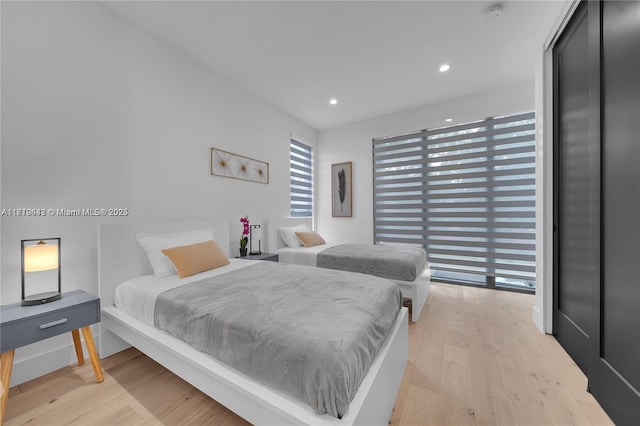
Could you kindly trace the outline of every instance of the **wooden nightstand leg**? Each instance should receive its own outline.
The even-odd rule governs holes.
[[[78,365],[84,365],[85,362],[84,357],[79,331],[78,329],[71,331],[73,339],[75,349],[78,362]]]
[[[12,367],[14,356],[14,350],[10,350],[0,354],[0,376],[2,388],[0,415],[0,425],[3,423],[5,416],[7,401],[9,394],[10,381],[11,377]]]
[[[81,328],[84,338],[86,346],[88,350],[90,359],[93,366],[94,371],[97,383],[103,382],[103,376],[98,355],[97,355],[93,338],[90,326],[85,327]]]

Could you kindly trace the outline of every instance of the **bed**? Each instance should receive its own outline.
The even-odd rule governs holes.
[[[250,422],[256,424],[387,424],[407,362],[408,346],[407,312],[404,308],[392,319],[389,331],[384,338],[378,352],[342,418],[316,414],[310,406],[284,392],[275,390],[252,377],[228,365],[136,317],[114,305],[116,286],[130,278],[149,274],[150,268],[144,251],[138,246],[135,235],[141,232],[168,233],[208,226],[217,229],[216,241],[228,253],[228,221],[209,221],[204,222],[174,223],[110,224],[100,225],[99,250],[99,290],[103,308],[103,314],[99,339],[100,357],[106,357],[132,345],[236,413]],[[236,264],[251,261],[235,260]]]
[[[267,227],[267,237],[266,246],[269,252],[278,254],[280,262],[311,266],[315,266],[362,272],[364,265],[358,263],[358,259],[351,256],[345,254],[350,250],[374,250],[372,256],[381,256],[383,246],[371,245],[345,245],[331,242],[310,247],[288,247],[278,234],[278,228],[304,225],[310,229],[312,224],[310,218],[277,218],[268,220]],[[393,280],[400,288],[404,297],[410,299],[412,303],[412,321],[418,321],[421,312],[428,296],[430,284],[430,271],[425,255],[424,262],[420,263],[417,259],[415,264],[424,265],[413,269],[405,264],[403,269],[397,269],[395,271],[379,270],[365,272],[371,274],[385,277]],[[413,255],[413,250],[405,249],[404,253],[399,256],[408,256]],[[346,256],[340,261],[343,252]],[[330,250],[332,252],[331,256],[327,256]]]

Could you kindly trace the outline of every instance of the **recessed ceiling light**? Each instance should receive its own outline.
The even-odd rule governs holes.
[[[452,122],[452,118],[448,118],[444,120],[447,122]]]
[[[450,65],[445,63],[446,64],[442,64],[439,69],[440,72],[445,72],[449,70],[450,69]]]
[[[495,4],[487,10],[486,14],[490,22],[491,21],[495,21],[501,16],[503,12],[503,8],[501,4]]]
[[[328,102],[332,105],[336,105],[338,103],[337,99],[333,98]]]

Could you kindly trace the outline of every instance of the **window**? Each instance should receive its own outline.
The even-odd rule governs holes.
[[[311,217],[313,214],[313,167],[312,148],[296,140],[290,139],[290,217]]]
[[[427,250],[434,277],[463,282],[479,282],[489,286],[533,289],[535,278],[535,149],[534,113],[527,113],[510,116],[492,117],[481,121],[373,140],[374,193],[374,239],[376,243],[397,243],[421,245]]]

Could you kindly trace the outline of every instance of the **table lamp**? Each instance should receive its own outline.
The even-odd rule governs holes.
[[[249,255],[257,255],[262,254],[261,249],[261,242],[262,234],[261,225],[250,225],[250,248]],[[254,243],[254,239],[257,240],[257,246],[258,250],[254,251],[253,247]]]
[[[50,302],[61,299],[61,272],[60,264],[61,242],[61,238],[49,238],[45,239],[39,239],[21,240],[22,306],[28,306],[37,305]],[[57,291],[53,291],[55,283],[57,279]]]

